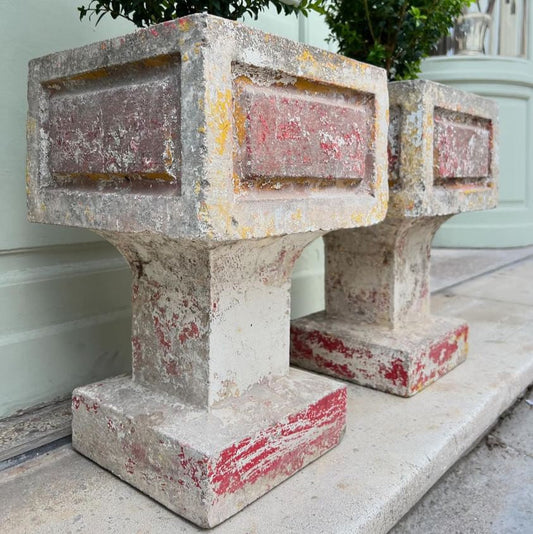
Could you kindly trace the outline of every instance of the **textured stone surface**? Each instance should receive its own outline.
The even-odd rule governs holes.
[[[172,510],[203,527],[213,526],[226,519],[338,443],[345,427],[346,389],[340,384],[294,369],[290,375],[256,386],[240,397],[220,403],[211,411],[191,409],[172,398],[141,386],[125,377],[76,389],[73,396],[73,439],[76,449],[147,493]]]
[[[145,29],[131,35],[35,60],[30,64],[28,133],[28,214],[32,221],[92,228],[112,243],[124,256],[132,269],[132,377],[78,389],[73,396],[73,447],[195,523],[207,528],[224,520],[337,444],[345,427],[345,388],[316,375],[289,371],[290,277],[294,263],[306,245],[329,230],[373,224],[383,219],[387,205],[386,146],[388,95],[384,71],[207,15],[197,15]]]
[[[291,331],[291,348],[298,358],[298,362],[302,367],[406,397],[416,393],[465,360],[468,347],[468,325],[460,320],[453,320],[436,317],[427,318],[416,328],[406,328],[401,332],[382,326],[361,323],[355,331],[352,321],[332,318],[322,311],[295,322]]]
[[[518,534],[529,532],[533,523],[533,426],[533,408],[526,403],[527,396],[517,403],[510,413],[505,414],[498,426],[473,451],[454,466],[392,530],[389,534],[439,534],[444,531],[451,532],[465,532],[489,534],[511,533]],[[516,440],[517,433],[523,437],[522,442]]]
[[[391,126],[389,130],[389,149],[391,197],[388,213],[388,218],[451,215],[466,211],[482,210],[495,207],[497,202],[497,183],[499,170],[497,105],[492,100],[447,86],[423,80],[389,83],[389,94],[391,110]]]
[[[257,31],[233,22],[204,15],[195,15],[111,40],[33,60],[29,72],[28,159],[28,214],[32,221],[122,232],[159,232],[169,237],[221,240],[256,238],[313,230],[322,231],[376,223],[384,217],[388,195],[386,149],[388,95],[384,71],[352,60]]]
[[[496,202],[497,160],[497,116],[495,104],[488,100],[434,83],[419,80],[390,83],[389,182],[391,187],[389,209],[385,221],[371,227],[331,232],[324,237],[326,258],[326,312],[295,320],[292,325],[291,362],[301,366],[403,396],[411,396],[465,360],[467,352],[468,326],[461,321],[437,321],[430,316],[429,281],[431,242],[437,229],[454,213],[494,207]]]

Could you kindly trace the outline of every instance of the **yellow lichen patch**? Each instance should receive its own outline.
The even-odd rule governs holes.
[[[274,219],[275,218],[271,217],[268,222],[265,229],[265,235],[270,237],[276,233],[276,231]]]
[[[358,226],[362,226],[364,223],[364,218],[360,211],[356,211],[351,213],[351,221],[354,225]]]
[[[234,121],[238,144],[241,146],[245,143],[246,137],[246,120],[247,116],[246,112],[240,104],[239,100],[237,97],[236,100],[234,114]]]
[[[145,67],[150,68],[155,68],[167,65],[171,62],[172,58],[168,53],[163,55],[157,56],[143,59],[141,64]]]
[[[306,49],[297,57],[298,61],[307,61],[312,60],[314,59],[312,55],[308,49]]]
[[[333,90],[326,85],[315,82],[314,81],[302,78],[298,78],[296,82],[294,83],[294,87],[301,91],[306,91],[311,93],[320,94],[329,94]],[[348,94],[344,95],[348,97]],[[341,91],[339,90],[337,94]]]
[[[300,221],[302,218],[302,212],[300,208],[298,208],[295,212],[291,214],[291,216],[292,220],[296,221]]]
[[[189,57],[187,53],[184,53],[181,58],[182,60],[182,62],[187,62],[189,59]]]
[[[201,208],[203,221],[206,221],[210,218],[212,213],[212,220],[221,221],[227,234],[231,234],[235,232],[234,221],[231,210],[231,205],[226,202],[221,201],[213,204],[207,204],[203,202]]]
[[[198,221],[206,223],[208,223],[210,218],[209,213],[209,208],[206,202],[202,201],[200,204],[198,208],[197,217]]]
[[[31,182],[31,176],[29,163],[27,160],[26,164],[25,175],[25,181],[28,186]]]
[[[84,213],[86,217],[89,222],[93,222],[94,220],[94,215],[91,210],[87,207],[86,207],[84,211]]]
[[[32,134],[35,132],[36,128],[36,120],[31,117],[27,119],[27,132],[28,134]]]
[[[240,226],[238,230],[239,234],[242,239],[245,239],[252,236],[253,229],[251,227],[247,226]]]
[[[96,80],[107,77],[109,75],[108,71],[104,68],[101,69],[87,72],[86,72],[75,75],[70,78],[72,80]]]
[[[317,59],[314,56],[309,50],[305,49],[297,58],[297,60],[303,63],[307,63],[314,67],[316,67],[318,63]]]
[[[226,144],[231,130],[230,109],[232,98],[231,89],[227,89],[224,91],[217,90],[215,102],[209,103],[208,112],[208,126],[213,132],[215,137],[214,140],[216,148],[216,152],[220,155],[224,154],[226,150]]]
[[[243,185],[238,174],[234,172],[232,175],[233,189],[235,195],[236,195],[240,194],[243,190]]]

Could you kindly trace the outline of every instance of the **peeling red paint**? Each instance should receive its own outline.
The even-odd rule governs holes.
[[[287,475],[302,467],[307,456],[337,442],[345,423],[346,389],[341,389],[325,397],[305,410],[289,417],[286,422],[276,424],[253,438],[249,437],[223,451],[210,471],[211,482],[216,495],[222,495],[238,491],[246,485],[254,484],[257,480],[275,476],[282,473]],[[319,436],[310,440],[305,438],[311,428],[324,428]],[[296,448],[293,442],[301,436],[301,443]]]
[[[136,463],[130,458],[128,458],[125,464],[125,468],[128,473],[130,474],[134,474],[135,468]]]
[[[84,405],[88,413],[89,412],[98,413],[99,406],[98,402],[93,402],[92,404],[88,404],[84,398],[79,396],[73,396],[72,399],[72,405],[75,410],[79,409],[80,405]]]
[[[208,459],[205,455],[199,459],[188,456],[183,446],[180,446],[180,450],[177,456],[177,460],[182,470],[186,473],[188,477],[193,483],[196,488],[201,488],[202,484],[202,481],[206,481],[208,477]]]
[[[116,427],[114,423],[110,418],[106,418],[107,420],[107,426],[112,432],[116,432]]]
[[[337,354],[347,359],[372,359],[373,357],[371,350],[364,348],[347,346],[342,339],[317,330],[305,331],[291,327],[291,345],[297,355],[310,359],[316,359],[318,355],[313,347],[320,351],[326,351],[326,353]],[[347,370],[347,366],[341,366]]]
[[[134,335],[133,335],[131,339],[132,339],[132,359],[134,363],[134,365],[139,366],[142,362],[142,349],[141,342],[138,336]]]
[[[462,325],[461,327],[453,332],[444,340],[437,344],[430,347],[429,355],[429,359],[433,361],[437,365],[442,366],[452,358],[457,353],[459,339],[463,338],[464,342],[467,342],[468,329],[468,325]]]
[[[396,387],[397,383],[404,387],[407,387],[408,381],[408,373],[404,366],[405,362],[398,358],[395,358],[391,363],[389,367],[383,364],[380,364],[379,371],[382,376],[393,383]]]
[[[198,327],[195,322],[191,321],[189,324],[184,326],[181,331],[179,335],[179,339],[182,344],[186,342],[189,339],[199,338],[199,331]]]
[[[245,178],[283,178],[287,179],[304,177],[308,179],[369,179],[373,171],[372,148],[361,140],[371,138],[371,126],[373,118],[372,105],[353,93],[341,100],[329,96],[327,90],[317,84],[316,94],[310,91],[304,98],[289,88],[281,87],[263,87],[244,85],[239,93],[239,106],[245,119],[245,135],[240,148],[241,168]]]
[[[318,367],[322,369],[326,369],[333,372],[333,373],[341,378],[350,379],[354,379],[356,375],[350,368],[347,364],[342,364],[336,363],[331,360],[322,357],[318,355],[314,355],[313,359],[315,363]]]
[[[105,86],[105,90],[94,90],[78,92],[59,91],[50,102],[50,169],[53,177],[62,181],[82,181],[85,187],[97,184],[104,185],[111,182],[130,187],[131,176],[148,182],[163,181],[177,186],[179,170],[177,153],[179,149],[179,99],[172,98],[179,90],[177,77],[172,75],[176,66],[170,55],[168,61],[151,69],[161,72],[157,80],[135,80],[134,76],[138,69],[131,71],[133,80],[128,79],[129,83]],[[100,89],[100,82],[90,81],[88,86]],[[155,120],[163,125],[158,128],[152,127]],[[143,130],[149,131],[151,135],[142,135]],[[152,28],[150,32],[154,35],[158,32]]]
[[[463,114],[454,114],[445,110],[435,111],[434,123],[435,121],[434,139],[436,174],[440,178],[465,178],[480,179],[490,175],[491,144],[492,133],[490,121]]]
[[[154,316],[153,319],[156,335],[160,345],[169,351],[171,348],[171,342],[166,336],[160,319],[158,316]]]
[[[180,376],[181,374],[180,370],[178,366],[178,362],[174,359],[163,359],[162,362],[163,365],[167,374],[173,376]]]

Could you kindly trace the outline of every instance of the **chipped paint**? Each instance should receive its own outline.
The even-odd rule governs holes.
[[[97,398],[99,410],[75,410],[73,425],[73,444],[76,449],[143,491],[151,495],[167,507],[203,527],[213,527],[338,444],[346,424],[346,388],[334,382],[296,370],[289,376],[257,385],[250,395],[245,395],[237,402],[229,400],[209,412],[189,410],[164,395],[149,391],[125,378],[118,378],[81,388],[75,392],[73,403],[92,405]],[[283,401],[256,404],[255,396],[262,399],[277,397],[282,394],[286,397]],[[201,429],[211,429],[203,437]],[[256,411],[258,416],[250,417]]]

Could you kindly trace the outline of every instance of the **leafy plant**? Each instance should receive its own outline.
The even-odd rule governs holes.
[[[442,36],[447,34],[456,17],[460,15],[463,8],[471,4],[471,0],[329,0],[325,7],[327,23],[330,29],[330,41],[337,41],[340,53],[349,57],[386,68],[389,80],[413,79],[417,77],[422,59],[429,55]]]
[[[114,19],[121,17],[130,21],[139,27],[144,27],[196,13],[208,13],[232,20],[236,20],[247,14],[257,20],[258,13],[273,5],[279,14],[301,13],[307,15],[310,10],[321,11],[322,0],[271,0],[152,0],[90,0],[88,4],[78,8],[81,21],[86,15],[90,18],[94,15],[98,16],[96,25],[104,15],[108,14]]]

